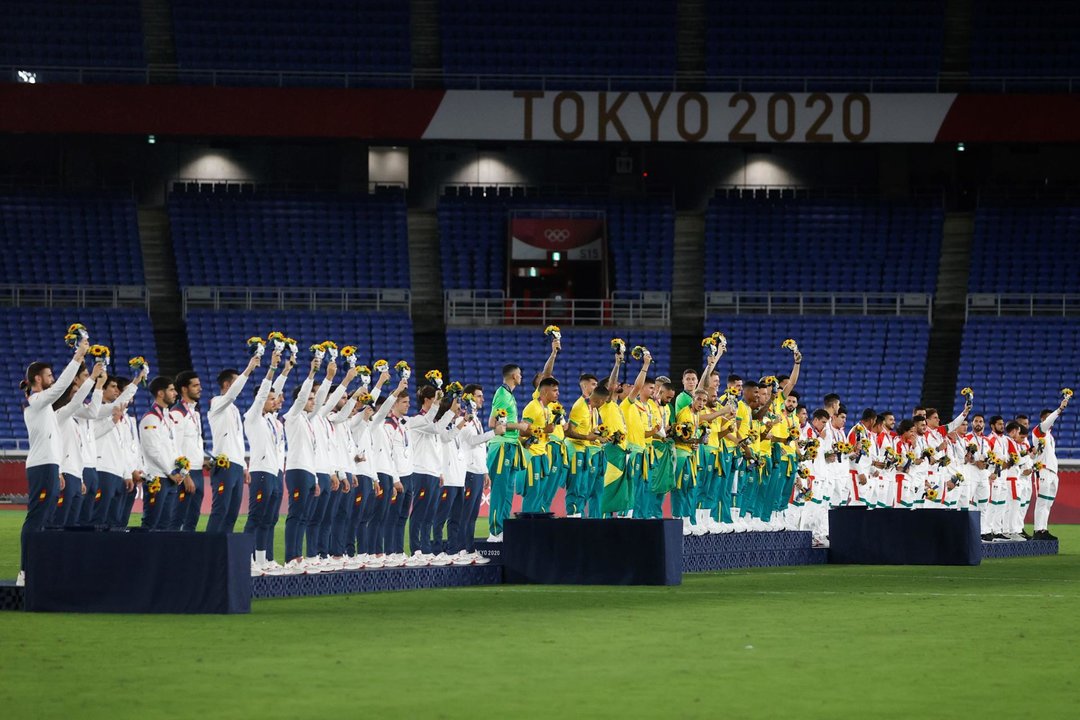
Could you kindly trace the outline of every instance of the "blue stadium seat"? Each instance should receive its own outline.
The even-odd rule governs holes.
[[[110,373],[129,377],[128,359],[137,355],[143,355],[150,364],[152,373],[158,370],[157,355],[151,323],[145,311],[125,309],[50,308],[1,308],[0,313],[0,344],[5,350],[0,356],[0,385],[7,389],[5,397],[9,399],[0,406],[0,440],[15,438],[25,440],[27,436],[23,418],[18,386],[30,361],[39,360],[52,363],[56,376],[70,359],[71,351],[62,341],[70,323],[80,322],[89,329],[92,344],[105,344],[111,349],[112,363]],[[134,402],[137,413],[146,410],[151,402],[145,391],[140,391]]]
[[[447,330],[447,345],[449,360],[449,380],[457,380],[463,383],[479,382],[484,388],[488,399],[502,383],[501,369],[504,364],[515,363],[522,367],[523,385],[514,391],[521,410],[531,398],[533,376],[541,370],[550,352],[550,342],[538,328],[528,329]],[[654,363],[650,371],[652,375],[670,374],[670,336],[667,332],[626,330],[572,329],[563,330],[563,350],[557,360],[554,376],[560,380],[561,401],[568,408],[579,397],[578,378],[582,373],[589,372],[603,379],[610,373],[613,362],[610,341],[615,337],[622,337],[630,347],[643,344],[653,354]],[[622,379],[632,382],[641,365],[631,359]],[[498,348],[498,355],[493,357],[491,348]]]
[[[969,291],[975,293],[1080,293],[1080,259],[1072,249],[1080,245],[1080,207],[1075,205],[1031,202],[1027,204],[995,204],[991,201],[977,209],[970,268]]]
[[[343,195],[263,193],[243,196],[218,193],[174,192],[169,199],[169,212],[180,285],[295,287],[314,286],[341,288],[404,288],[410,286],[405,202],[401,195]]]
[[[72,285],[143,285],[144,278],[135,202],[131,196],[109,193],[20,192],[0,195],[0,266],[0,283],[27,284],[42,283]]]
[[[92,2],[73,2],[69,0],[0,0],[0,65],[10,65],[34,72],[44,66],[133,68],[145,67],[140,5],[139,0],[96,0]],[[49,80],[48,73],[40,73],[38,82]]]
[[[1045,0],[1036,6],[1005,0],[978,0],[973,4],[971,40],[971,73],[973,77],[1074,77],[1080,74],[1080,50],[1075,40],[1080,34],[1080,8],[1070,0]],[[1023,82],[1009,84],[1014,90],[1023,87]],[[1046,88],[1046,84],[1031,84],[1032,89]]]
[[[705,275],[705,291],[798,291],[903,292],[933,293],[936,287],[944,211],[939,203],[773,198],[730,198],[717,196],[710,203],[706,213],[706,267],[717,269]],[[773,270],[775,263],[782,263],[782,278]]]
[[[1021,318],[971,317],[965,325],[957,383],[957,411],[961,403],[959,390],[967,385],[975,390],[975,411],[987,416],[998,415],[1011,419],[1018,414],[1026,414],[1037,423],[1040,409],[1055,409],[1061,398],[1060,390],[1068,386],[1076,390],[1079,377],[1077,359],[1080,355],[1080,320],[1060,318]],[[1080,424],[1071,406],[1068,412],[1054,425],[1059,457],[1080,458]]]
[[[795,339],[805,358],[796,388],[802,402],[812,411],[822,406],[825,393],[839,393],[851,417],[869,406],[879,411],[890,410],[897,414],[909,413],[920,400],[930,329],[924,318],[909,318],[778,316],[741,316],[706,318],[706,330],[723,332],[728,339],[729,349],[717,366],[723,378],[732,373],[754,380],[766,375],[788,374],[792,366],[792,354],[780,346],[786,338]]]

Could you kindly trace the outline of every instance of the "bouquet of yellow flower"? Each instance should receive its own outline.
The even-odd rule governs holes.
[[[1033,465],[1033,472],[1038,473],[1046,468],[1045,462],[1040,461],[1036,461]]]
[[[927,459],[932,459],[934,456],[936,451],[932,448],[927,447],[923,450],[920,457]]]
[[[371,380],[371,368],[365,365],[362,365],[357,368],[357,372],[361,385],[365,387],[370,386]]]
[[[893,447],[887,446],[884,451],[884,458],[883,462],[885,466],[885,469],[899,467],[902,458],[898,452]]]
[[[339,352],[337,344],[330,340],[326,340],[321,345],[330,358],[330,362],[336,362]]]
[[[798,353],[799,349],[797,344],[795,340],[790,338],[783,341],[782,345],[782,349],[788,349],[794,353]]]
[[[314,355],[315,358],[320,360],[325,356],[326,349],[322,343],[312,344],[309,348],[310,352]]]
[[[643,360],[645,356],[650,355],[649,351],[643,346],[637,345],[639,346],[634,346],[631,350],[631,356],[636,360]]]
[[[252,356],[258,357],[262,357],[265,351],[265,342],[261,337],[252,337],[247,340],[247,347]]]
[[[289,350],[294,361],[298,354],[298,341],[290,337],[285,338],[285,343]]]
[[[610,344],[611,348],[616,354],[620,355],[624,355],[626,351],[626,345],[625,341],[620,338],[613,338]]]
[[[774,392],[780,389],[779,381],[776,376],[771,376],[766,376],[761,379],[761,384],[766,385],[772,388]]]
[[[459,398],[462,396],[464,388],[461,382],[453,381],[447,385],[446,392],[453,398]]]
[[[974,455],[978,453],[979,448],[978,444],[974,442],[970,442],[966,444],[965,451],[968,454]]]
[[[609,436],[611,443],[618,445],[622,443],[625,438],[625,434],[621,431],[615,429]]]
[[[988,465],[994,466],[999,470],[1004,468],[1005,464],[1002,458],[992,451],[988,451],[986,461]]]
[[[441,389],[443,384],[443,377],[441,371],[434,369],[427,372],[424,377],[438,389]]]
[[[952,463],[950,458],[947,454],[944,455],[936,461],[936,465],[943,468],[948,466]]]
[[[924,491],[924,499],[932,501],[938,501],[940,496],[938,491],[936,487],[932,486]]]
[[[608,437],[609,433],[607,426],[602,423],[594,428],[594,431],[599,437],[604,438]]]
[[[1073,396],[1073,390],[1070,388],[1064,388],[1061,390],[1062,398],[1068,400]]]
[[[180,456],[175,461],[172,474],[178,474],[182,476],[187,476],[189,473],[191,465],[189,459],[185,456]]]
[[[63,340],[69,347],[74,348],[84,339],[89,339],[88,329],[82,323],[74,323],[69,326]]]
[[[154,478],[154,479],[146,483],[146,492],[150,495],[155,495],[161,491],[161,482],[159,478]]]
[[[676,439],[685,442],[689,442],[692,440],[694,432],[694,427],[692,423],[687,422],[683,422],[676,425],[674,429],[674,434]]]
[[[558,402],[550,403],[548,407],[553,416],[553,420],[556,424],[560,423],[562,419],[566,414],[564,407]]]
[[[858,448],[860,453],[865,453],[870,451],[871,445],[871,441],[867,438],[864,437],[858,441]]]
[[[357,347],[349,345],[341,349],[341,355],[346,361],[348,368],[355,368],[357,359],[356,357]]]
[[[806,466],[802,466],[798,468],[797,474],[799,478],[804,479],[808,479],[810,475],[809,468],[805,467]]]
[[[89,349],[89,353],[94,359],[95,364],[101,364],[108,368],[110,360],[110,352],[108,347],[103,345],[92,345]]]
[[[373,366],[375,372],[381,374],[389,371],[389,366],[388,361],[381,359],[375,362]]]
[[[951,480],[954,486],[959,486],[963,484],[965,480],[965,476],[960,472],[956,472],[951,476]]]
[[[214,459],[214,463],[215,467],[223,469],[227,469],[231,467],[231,462],[227,455],[219,454]]]
[[[854,447],[849,443],[845,441],[841,441],[834,444],[834,453],[841,455],[848,455],[854,452]]]
[[[561,340],[561,331],[558,325],[550,325],[545,328],[544,333],[546,337],[550,340]]]
[[[394,368],[397,372],[400,379],[407,380],[411,375],[411,369],[407,362],[402,360],[395,364]]]
[[[722,332],[717,331],[712,333],[711,337],[713,338],[718,348],[722,349],[726,349],[727,342],[726,337]]]
[[[146,369],[146,377],[144,377],[143,382],[145,387],[149,373],[149,366],[146,360],[143,356],[137,356],[130,359],[128,364],[131,374],[136,377]]]
[[[371,394],[367,392],[361,392],[357,398],[357,402],[361,407],[365,407],[370,406],[374,404],[374,400]]]
[[[284,351],[287,339],[285,335],[278,331],[273,331],[268,334],[267,339],[268,342],[273,344],[274,351],[280,353]]]
[[[1009,461],[1008,466],[1011,467],[1016,466],[1020,461],[1020,455],[1016,452],[1009,452]]]
[[[967,404],[972,404],[974,395],[972,387],[965,387],[961,391],[961,395],[966,399]]]
[[[508,416],[507,411],[501,408],[494,412],[497,424],[506,424]]]
[[[905,465],[904,466],[905,470],[910,468],[913,464],[914,465],[917,459],[913,451],[909,451],[904,454]]]

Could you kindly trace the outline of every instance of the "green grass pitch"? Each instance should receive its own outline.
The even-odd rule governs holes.
[[[1080,619],[1080,526],[1057,526],[1064,552],[1056,557],[987,561],[975,568],[822,566],[688,574],[679,588],[495,587],[257,601],[247,616],[131,616],[0,613],[0,707],[5,717],[154,718],[308,718],[340,713],[355,717],[569,717],[954,718],[974,713],[995,717],[1074,718],[1080,689],[1072,661]],[[14,576],[21,513],[0,511],[0,577]]]

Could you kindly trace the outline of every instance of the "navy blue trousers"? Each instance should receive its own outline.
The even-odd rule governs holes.
[[[475,551],[475,529],[483,494],[484,478],[483,473],[467,473],[462,500],[462,516],[460,530],[459,547],[471,553]]]
[[[122,502],[122,495],[125,493],[123,479],[119,476],[108,472],[98,471],[99,495],[94,502],[92,524],[99,526],[117,527],[121,516],[120,510]]]
[[[432,530],[433,534],[431,552],[435,554],[441,553],[454,554],[460,551],[460,535],[463,507],[464,488],[444,486],[439,493],[436,505],[436,511]],[[446,532],[446,540],[443,539],[444,528]]]
[[[229,467],[223,468],[215,466],[211,472],[210,483],[212,494],[212,507],[205,532],[219,532],[232,533],[238,516],[242,500],[244,481],[244,468],[238,463],[231,463]]]
[[[49,514],[54,511],[60,491],[59,486],[60,479],[59,466],[55,464],[46,464],[27,468],[28,497],[27,514],[21,530],[21,549],[20,570],[26,567],[26,541],[30,533],[42,530]]]
[[[285,528],[286,561],[290,561],[304,556],[303,547],[309,517],[311,513],[309,506],[313,505],[314,491],[317,481],[316,476],[308,471],[300,470],[288,470],[285,474],[285,486],[288,493],[288,509]]]
[[[193,467],[189,472],[195,487],[194,493],[189,494],[181,487],[177,496],[176,509],[169,522],[169,529],[175,531],[192,532],[196,531],[201,513],[201,507],[205,491],[206,480],[205,473],[201,468],[201,464],[197,467],[193,466],[196,459],[192,459]]]

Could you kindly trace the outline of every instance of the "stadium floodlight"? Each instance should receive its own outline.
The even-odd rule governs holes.
[[[37,76],[35,72],[21,70],[17,70],[17,79],[19,83],[36,84],[37,80]]]
[[[965,144],[962,142],[958,142],[956,148],[957,152],[964,152],[966,148],[965,149]]]
[[[552,261],[556,263],[561,261],[561,252],[556,251],[554,252],[553,252],[551,257]]]
[[[147,136],[147,143],[150,144],[154,144],[156,143],[156,139],[155,135],[151,134]]]
[[[530,278],[534,278],[538,276],[538,271],[536,267],[530,267],[528,271],[528,274]]]

